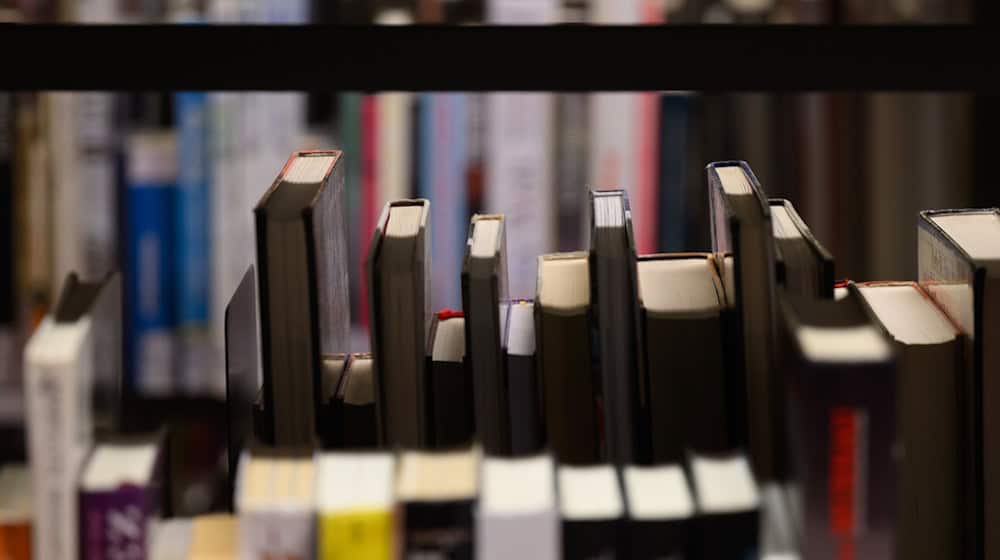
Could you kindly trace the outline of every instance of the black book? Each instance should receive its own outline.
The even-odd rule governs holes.
[[[255,422],[253,418],[263,416],[263,410],[259,408],[260,384],[258,380],[257,297],[254,270],[252,264],[247,270],[227,306],[225,312],[225,358],[226,380],[227,436],[227,461],[229,480],[229,496],[233,495],[240,456],[243,448],[254,438],[260,441],[270,441],[269,435],[256,431],[270,422]]]
[[[578,466],[560,465],[557,471],[560,507],[562,522],[562,554],[564,558],[602,560],[628,557],[622,550],[624,543],[625,509],[619,479],[615,466],[607,464],[589,466]]]
[[[511,452],[516,455],[531,454],[541,450],[545,442],[541,408],[541,386],[536,363],[535,325],[534,321],[535,309],[534,301],[526,300],[518,300],[511,303],[508,309],[505,350],[507,374],[507,387],[511,434]]]
[[[376,407],[379,423],[379,440],[382,445],[422,448],[430,444],[426,376],[426,350],[431,319],[429,285],[430,256],[428,224],[431,205],[426,199],[390,201],[383,210],[372,237],[366,264],[370,317],[370,338],[375,370]]]
[[[799,215],[790,201],[773,197],[769,202],[772,219],[773,233],[775,245],[776,283],[790,293],[824,298],[829,299],[833,298],[834,277],[834,261],[832,256],[815,237]]]
[[[720,451],[732,448],[733,439],[728,432],[732,414],[729,403],[731,397],[723,357],[725,353],[723,321],[726,302],[723,286],[711,254],[678,254],[640,256],[637,266],[640,309],[639,338],[640,370],[649,395],[651,453],[654,464],[683,461],[689,448],[698,451]]]
[[[895,450],[897,428],[897,390],[893,348],[882,330],[868,314],[854,285],[841,301],[821,300],[806,296],[781,295],[780,300],[783,330],[784,372],[789,384],[789,420],[794,480],[801,490],[804,516],[803,550],[804,556],[824,558],[847,554],[856,558],[893,558],[897,499],[898,462]]]
[[[449,452],[405,452],[400,456],[396,484],[396,502],[401,513],[400,540],[401,558],[473,559],[475,550],[475,521],[474,516],[479,488],[479,453],[475,449]]]
[[[378,423],[375,413],[375,378],[372,368],[372,354],[363,353],[348,355],[343,363],[343,368],[333,401],[334,418],[329,427],[338,434],[337,446],[344,449],[374,449],[378,444]],[[331,356],[330,365],[331,372],[336,369],[337,361],[336,357]]]
[[[319,409],[322,405],[322,379],[321,356],[348,351],[350,330],[347,265],[347,238],[344,193],[344,168],[339,151],[295,152],[254,210],[256,225],[264,405],[273,423],[273,443],[277,445],[311,445],[318,431]]]
[[[917,284],[912,282],[879,282],[862,284],[857,287],[867,305],[893,342],[897,352],[898,441],[903,449],[899,475],[900,502],[897,523],[897,558],[965,558],[960,545],[960,531],[963,507],[963,467],[970,450],[964,449],[962,440],[961,389],[965,371],[963,356],[965,338]]]
[[[760,518],[760,498],[758,488],[746,456],[741,451],[710,455],[692,454],[689,458],[689,468],[695,500],[696,515],[690,551],[692,557],[710,560],[719,560],[741,558],[756,558],[759,548]]]
[[[539,257],[536,304],[535,308],[537,365],[539,372],[546,441],[559,463],[582,464],[594,463],[600,460],[600,437],[596,398],[597,394],[592,352],[591,295],[587,252],[546,254]]]
[[[621,472],[623,489],[627,511],[627,522],[626,533],[629,558],[637,560],[649,559],[684,558],[689,552],[691,535],[694,523],[694,503],[683,467],[679,464],[662,464],[655,466],[624,466]]]
[[[508,296],[505,232],[505,221],[503,215],[474,215],[471,220],[462,273],[462,296],[465,319],[466,340],[473,383],[476,431],[486,453],[493,455],[509,455],[511,451],[511,420],[509,412],[505,365],[502,346],[504,339],[504,326]]]
[[[451,448],[470,445],[475,435],[473,383],[469,370],[466,350],[467,320],[461,313],[446,310],[438,313],[433,317],[427,353],[428,368],[427,373],[427,406],[429,418],[430,445],[435,448]]]
[[[964,556],[972,558],[1000,558],[1000,476],[1000,449],[995,443],[1000,435],[1000,345],[994,343],[1000,328],[1000,209],[977,210],[946,210],[921,212],[919,220],[918,245],[919,282],[923,287],[967,337],[968,367],[962,390],[965,407],[962,430],[967,436],[965,447],[971,450],[969,477],[972,482],[965,490],[968,501]]]
[[[780,380],[773,367],[774,339],[774,315],[772,304],[774,293],[774,247],[769,206],[760,186],[748,165],[743,162],[717,162],[707,166],[713,251],[733,256],[733,278],[731,294],[742,346],[738,354],[746,382],[748,443],[755,474],[762,480],[780,479],[785,462],[783,416]]]
[[[636,313],[636,257],[628,198],[625,191],[591,191],[591,246],[589,259],[592,299],[596,313],[596,325],[601,377],[605,452],[608,459],[618,465],[648,460],[648,431],[641,410],[645,399],[638,380],[638,369],[635,349]]]

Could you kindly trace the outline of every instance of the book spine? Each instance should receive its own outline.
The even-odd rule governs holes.
[[[360,230],[358,239],[362,246],[361,253],[363,259],[367,254],[366,247],[374,231],[381,209],[378,205],[377,149],[378,145],[378,108],[375,97],[371,95],[364,95],[360,101],[360,143],[361,163]],[[367,289],[367,282],[361,282],[362,288],[360,300],[361,304],[361,321],[366,327],[369,323],[369,315]]]
[[[115,560],[123,558],[142,560],[147,557],[147,545],[149,541],[150,521],[153,513],[149,506],[149,490],[143,487],[131,485],[125,485],[115,490],[103,492],[81,492],[79,498],[80,513],[79,517],[81,542],[80,548],[82,560]]]
[[[333,560],[351,558],[364,558],[374,560],[391,560],[395,551],[392,512],[372,510],[359,510],[346,513],[321,513],[319,517],[318,538],[318,560]]]
[[[74,270],[87,277],[99,278],[114,268],[116,262],[117,216],[115,192],[116,182],[116,132],[114,127],[115,97],[112,93],[77,93],[74,102],[76,123],[78,162],[78,174],[76,187],[80,192],[78,200],[80,206],[73,209],[78,218],[80,230],[73,237],[79,236],[81,254]]]
[[[465,500],[460,502],[419,502],[403,504],[403,518],[401,550],[403,558],[439,558],[472,559],[476,548],[473,503]]]
[[[355,325],[367,325],[367,300],[366,283],[363,276],[364,264],[371,233],[363,231],[362,202],[362,183],[361,124],[361,104],[362,95],[358,93],[342,93],[338,95],[339,112],[336,145],[343,150],[345,173],[345,202],[347,210],[350,262],[356,264],[350,268],[351,317]]]
[[[660,132],[661,136],[660,155],[660,198],[661,220],[659,234],[659,250],[671,252],[683,251],[692,249],[686,235],[688,221],[687,214],[688,204],[686,200],[687,179],[689,175],[687,167],[690,135],[689,124],[692,103],[691,94],[681,93],[666,93],[661,96],[661,109]]]
[[[128,185],[126,191],[127,226],[126,231],[127,257],[126,276],[127,309],[130,314],[130,328],[127,332],[127,354],[131,359],[128,370],[133,386],[142,394],[165,396],[174,390],[175,324],[175,309],[171,287],[174,277],[173,246],[174,184],[173,139],[168,136],[151,134],[134,143],[130,156]]]
[[[209,387],[210,380],[220,379],[211,360],[213,356],[209,331],[211,279],[211,208],[208,155],[208,96],[201,92],[183,92],[175,95],[176,121],[178,125],[178,146],[179,168],[176,196],[174,268],[177,276],[174,284],[176,311],[179,332],[180,378],[181,388],[188,394],[224,394],[224,387],[219,384]]]
[[[317,542],[314,519],[312,512],[286,511],[261,511],[256,512],[242,512],[239,516],[239,558],[264,559],[303,559],[315,557],[315,549]]]
[[[378,158],[376,175],[378,203],[375,210],[376,215],[387,202],[410,197],[410,186],[411,126],[410,122],[412,99],[410,94],[402,92],[390,92],[375,95],[376,110],[378,117],[376,125],[378,129],[376,136]]]

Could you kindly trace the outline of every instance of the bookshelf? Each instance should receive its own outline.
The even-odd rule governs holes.
[[[2,25],[0,52],[31,52],[33,56],[11,57],[0,81],[0,89],[133,90],[272,90],[331,91],[424,90],[593,91],[598,90],[825,91],[878,90],[913,91],[971,91],[994,94],[1000,91],[1000,61],[994,55],[1000,42],[991,28],[977,25],[919,26],[748,26],[682,25],[639,27],[562,25],[549,27],[445,26],[203,26],[125,25],[116,26]],[[138,47],[143,63],[123,69],[121,50],[131,45]],[[659,52],[654,64],[629,62]]]

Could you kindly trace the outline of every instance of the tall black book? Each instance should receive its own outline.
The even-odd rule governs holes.
[[[962,388],[966,371],[963,354],[965,338],[915,282],[875,282],[858,285],[858,290],[875,317],[892,340],[897,352],[898,440],[902,449],[899,477],[900,502],[897,523],[897,558],[954,558],[967,557],[959,546],[964,507],[964,468],[971,465],[971,450],[964,447],[962,419]]]
[[[379,423],[379,440],[384,445],[399,445],[414,448],[426,447],[430,441],[429,421],[427,408],[426,351],[431,318],[428,273],[430,268],[429,231],[430,204],[426,199],[390,201],[383,210],[372,237],[366,262],[369,304],[371,316],[370,335],[375,370],[376,407]]]
[[[255,437],[261,441],[271,440],[267,434],[254,433],[254,418],[262,416],[264,412],[257,405],[261,404],[258,400],[260,385],[258,379],[259,358],[257,332],[257,299],[254,268],[250,265],[226,307],[225,316],[225,358],[226,380],[227,436],[227,461],[229,485],[229,496],[233,495],[241,450]]]
[[[347,237],[344,197],[344,174],[340,151],[295,152],[254,210],[256,226],[264,406],[273,424],[273,443],[277,445],[311,445],[317,433],[322,383],[321,355],[347,352],[349,345],[349,309],[347,263]]]
[[[760,494],[746,456],[739,450],[715,454],[691,454],[688,462],[696,508],[696,515],[690,549],[691,557],[709,560],[719,560],[739,558],[756,558],[759,549],[760,521]]]
[[[559,500],[562,519],[562,553],[564,558],[597,559],[611,559],[628,557],[623,551],[625,545],[624,524],[626,512],[620,483],[615,466],[607,464],[589,466],[559,466],[557,471]]]
[[[542,419],[541,400],[541,388],[538,369],[536,363],[536,349],[534,313],[535,307],[534,302],[529,300],[518,300],[511,303],[509,307],[504,348],[506,361],[509,414],[511,421],[511,450],[513,454],[520,455],[538,452],[543,448],[545,440]]]
[[[762,480],[780,479],[785,462],[783,416],[780,381],[773,366],[774,340],[774,247],[769,206],[759,183],[746,163],[729,161],[709,164],[707,168],[713,251],[731,254],[733,261],[733,289],[731,293],[742,345],[736,352],[741,358],[746,384],[748,440],[751,459],[756,476]]]
[[[1000,558],[1000,450],[995,443],[1000,434],[1000,345],[995,343],[1000,332],[1000,209],[946,210],[921,212],[919,220],[918,263],[920,284],[959,327],[968,339],[968,370],[962,389],[966,408],[962,431],[972,439],[966,441],[967,448],[972,450],[971,485],[966,489],[970,504],[964,539],[967,547],[964,556],[972,558]]]
[[[459,312],[445,310],[436,314],[432,320],[427,355],[427,400],[430,443],[433,448],[454,448],[471,444],[475,434],[473,379],[470,375],[466,349],[467,319]]]
[[[894,351],[884,332],[872,319],[852,284],[846,297],[840,301],[822,300],[807,296],[781,295],[783,366],[789,386],[788,403],[794,478],[801,492],[804,513],[803,552],[806,557],[890,558],[894,555],[894,538],[898,499],[898,462],[895,450],[897,428],[897,390]]]
[[[621,469],[621,477],[627,512],[627,536],[628,558],[638,560],[686,557],[690,549],[690,541],[694,523],[694,503],[683,467],[679,464],[660,464],[653,466],[626,466]]]
[[[372,367],[373,359],[369,353],[349,354],[343,362],[342,372],[331,402],[331,420],[328,426],[324,427],[323,433],[332,435],[328,439],[334,443],[333,447],[348,449],[373,449],[378,445],[374,382]],[[329,361],[331,369],[336,369],[337,360],[333,359]]]
[[[639,384],[635,347],[636,315],[636,257],[628,198],[625,190],[591,191],[591,243],[589,264],[590,268],[592,301],[595,309],[598,349],[601,377],[601,389],[606,458],[617,464],[633,463],[648,460],[648,432],[642,412],[646,399],[644,388]]]
[[[637,264],[639,300],[639,350],[640,370],[649,395],[651,454],[654,464],[683,461],[689,449],[705,452],[729,449],[733,442],[728,425],[733,414],[728,401],[744,397],[732,394],[724,365],[725,345],[723,323],[726,301],[722,283],[711,255],[690,253],[641,256]]]
[[[832,256],[816,238],[797,212],[791,202],[786,199],[772,198],[769,203],[772,218],[773,234],[775,244],[776,284],[793,293],[831,299],[833,295],[834,275],[834,261]]]
[[[574,464],[596,463],[600,458],[600,429],[596,407],[597,381],[593,372],[591,295],[587,252],[546,254],[539,257],[535,312],[536,332],[536,357],[539,371],[546,440],[558,462]]]
[[[401,517],[398,532],[400,541],[397,545],[402,558],[442,558],[456,560],[473,559],[475,551],[475,521],[474,517],[479,489],[479,453],[476,449],[434,453],[409,451],[401,454],[397,471],[396,500]]]
[[[507,301],[507,280],[505,222],[503,215],[474,215],[471,220],[462,273],[462,293],[466,338],[473,381],[476,431],[486,453],[493,455],[506,455],[511,453],[511,419],[509,415],[507,384],[503,348]]]

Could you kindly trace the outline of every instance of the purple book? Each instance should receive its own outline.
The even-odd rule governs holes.
[[[122,440],[98,444],[90,454],[80,477],[80,552],[82,560],[144,560],[147,556],[147,540],[151,521],[159,516],[162,490],[162,476],[165,458],[163,434],[154,436]]]

